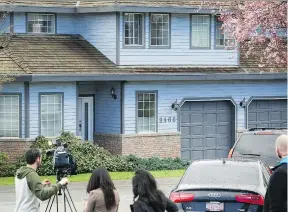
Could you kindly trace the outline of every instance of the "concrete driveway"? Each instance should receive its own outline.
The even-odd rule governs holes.
[[[130,210],[129,205],[133,202],[133,198],[131,185],[131,181],[114,181],[116,187],[120,194],[120,204],[118,212],[129,212]],[[7,212],[13,212],[15,205],[15,195],[14,186],[0,186],[0,211]],[[71,183],[69,186],[69,190],[78,212],[83,212],[84,201],[87,197],[85,191],[86,183]],[[164,178],[162,179],[157,179],[158,184],[160,189],[168,196],[170,192],[175,186],[178,182],[180,178]],[[60,204],[59,205],[60,211],[64,211],[63,196],[59,196],[59,200]],[[47,201],[41,204],[41,212],[44,212],[47,204]],[[56,208],[54,204],[51,211],[56,211]],[[69,206],[66,212],[70,212]]]

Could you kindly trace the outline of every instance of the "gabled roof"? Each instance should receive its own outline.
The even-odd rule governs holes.
[[[76,73],[112,73],[116,72],[116,65],[113,63],[99,51],[87,41],[79,35],[30,35],[20,34],[22,35],[3,36],[1,41],[6,40],[0,44],[3,48],[0,52],[0,60],[5,62],[2,67],[3,71],[16,72],[30,74],[53,74]]]

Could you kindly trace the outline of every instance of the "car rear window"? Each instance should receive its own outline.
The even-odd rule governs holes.
[[[227,162],[226,164],[221,163],[217,164],[213,163],[209,164],[210,163],[200,163],[196,165],[192,165],[187,171],[185,175],[182,180],[181,184],[185,184],[202,185],[214,187],[230,187],[234,188],[242,185],[249,186],[255,186],[259,185],[259,170],[255,164],[252,167],[249,162],[237,162],[231,163]]]
[[[243,134],[240,138],[235,148],[234,152],[236,152],[240,154],[256,154],[262,156],[276,158],[276,155],[274,150],[275,148],[275,142],[277,138],[280,135],[274,135],[276,134],[271,135],[249,134]]]

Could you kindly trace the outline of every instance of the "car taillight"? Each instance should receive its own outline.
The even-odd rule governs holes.
[[[228,157],[229,159],[232,158],[233,153],[234,149],[232,148],[229,152]]]
[[[254,205],[264,205],[264,198],[260,195],[248,194],[245,194],[241,195],[236,195],[235,200],[240,203],[246,203]]]
[[[262,132],[258,132],[255,134],[260,135],[272,135],[275,133],[268,131],[264,131]]]
[[[169,199],[170,197],[170,201],[171,200],[175,203],[177,203],[190,202],[194,200],[195,195],[190,193],[174,192],[173,191],[170,195]]]

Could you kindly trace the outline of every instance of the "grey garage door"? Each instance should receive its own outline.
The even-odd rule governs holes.
[[[235,126],[234,107],[230,101],[212,101],[210,102],[186,102],[181,108],[181,121],[180,125],[181,129],[181,157],[185,160],[210,159],[227,157],[229,151],[234,140]]]
[[[248,106],[248,128],[264,128],[268,127],[273,128],[278,128],[280,127],[287,128],[287,100],[253,100]]]

